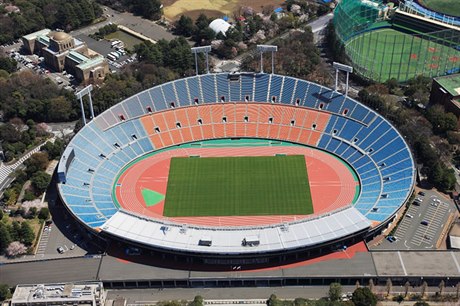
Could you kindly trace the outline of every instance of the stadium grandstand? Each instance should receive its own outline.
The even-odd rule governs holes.
[[[84,226],[97,235],[156,251],[206,263],[216,263],[234,258],[261,263],[280,263],[287,254],[295,257],[299,254],[321,254],[360,241],[367,236],[377,234],[392,220],[411,195],[414,182],[414,163],[410,150],[399,132],[382,116],[351,98],[317,84],[288,76],[259,73],[220,73],[193,76],[156,86],[135,95],[108,109],[82,128],[70,142],[61,158],[58,170],[60,197],[71,214]],[[314,213],[284,212],[276,209],[231,215],[206,213],[169,215],[158,206],[171,201],[170,191],[190,193],[187,177],[155,189],[156,183],[172,175],[173,167],[161,163],[176,156],[184,156],[204,160],[208,157],[237,156],[282,156],[304,154],[310,182],[301,186],[286,183],[288,197],[310,184]],[[337,177],[331,185],[324,173],[327,165],[335,162],[338,166],[330,166]],[[321,209],[316,202],[321,202],[332,191],[337,190],[337,198]],[[289,182],[291,174],[280,171],[276,184]],[[139,182],[145,186],[154,185],[148,190],[143,188],[141,194],[134,191]],[[312,165],[315,160],[322,160],[324,168],[315,169]],[[204,207],[219,207],[222,203],[209,202]],[[157,157],[158,163],[147,164]],[[272,205],[285,206],[281,201]],[[131,169],[131,176],[126,176]]]
[[[336,34],[343,44],[347,61],[355,68],[355,72],[365,79],[381,82],[394,78],[400,82],[404,82],[419,75],[434,77],[457,73],[460,71],[460,30],[457,17],[445,17],[438,13],[432,12],[412,1],[401,2],[400,7],[393,7],[393,3],[385,4],[380,0],[343,0],[338,5],[334,13],[334,23]]]

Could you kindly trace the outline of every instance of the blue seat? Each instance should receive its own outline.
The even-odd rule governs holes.
[[[254,101],[259,102],[267,102],[268,90],[269,79],[269,75],[264,74],[260,74],[255,76],[255,84]]]
[[[241,101],[244,101],[246,96],[249,96],[249,101],[254,101],[253,93],[254,81],[254,76],[252,75],[248,75],[244,74],[240,76],[241,82],[241,92],[242,96]]]
[[[200,77],[203,96],[204,100],[203,102],[206,103],[214,103],[218,101],[218,99],[216,95],[216,84],[213,75],[209,74],[210,75],[204,75]]]
[[[166,83],[160,86],[161,90],[163,93],[164,99],[167,105],[167,108],[170,108],[172,102],[174,105],[175,106],[179,106],[178,103],[173,84],[175,83],[173,82],[169,82],[171,83]]]
[[[269,101],[272,102],[272,97],[275,97],[277,103],[279,101],[281,93],[281,89],[284,77],[276,75],[271,75],[271,79],[269,89],[270,87],[269,97]]]
[[[132,118],[141,116],[145,114],[145,111],[143,106],[138,98],[138,94],[123,102],[124,107],[127,112],[129,118]]]
[[[282,92],[279,101],[280,102],[284,104],[291,104],[294,98],[294,89],[296,84],[296,80],[294,78],[288,77],[284,77],[284,80]]]

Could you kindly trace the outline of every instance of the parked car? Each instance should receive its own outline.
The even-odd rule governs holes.
[[[63,254],[65,251],[63,247],[61,246],[57,248],[58,253]]]

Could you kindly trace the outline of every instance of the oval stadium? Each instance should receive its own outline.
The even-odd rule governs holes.
[[[206,264],[222,264],[238,262],[275,265],[285,261],[321,255],[353,244],[382,231],[404,205],[412,193],[415,175],[414,163],[409,147],[396,129],[382,116],[358,102],[335,91],[308,81],[282,75],[258,73],[219,73],[193,76],[156,86],[132,96],[100,114],[81,129],[70,142],[61,158],[58,171],[60,197],[68,211],[85,227],[98,236],[130,246],[135,246],[164,257],[172,255],[174,259]]]

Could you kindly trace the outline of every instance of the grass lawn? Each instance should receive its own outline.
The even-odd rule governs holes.
[[[367,69],[369,75],[374,75],[373,79],[383,82],[391,78],[395,78],[401,81],[405,81],[419,74],[432,75],[444,74],[448,70],[459,66],[460,58],[460,52],[447,46],[433,42],[392,29],[383,29],[365,33],[348,41],[346,48],[358,51],[354,54],[360,54],[353,59],[358,65]]]
[[[460,1],[458,0],[419,0],[420,3],[431,10],[450,15],[456,16],[460,16]]]
[[[164,210],[164,216],[170,217],[189,216],[236,216],[309,214],[313,213],[311,196],[305,160],[303,155],[297,156],[230,157],[212,157],[208,158],[190,157],[172,158],[170,166]]]

